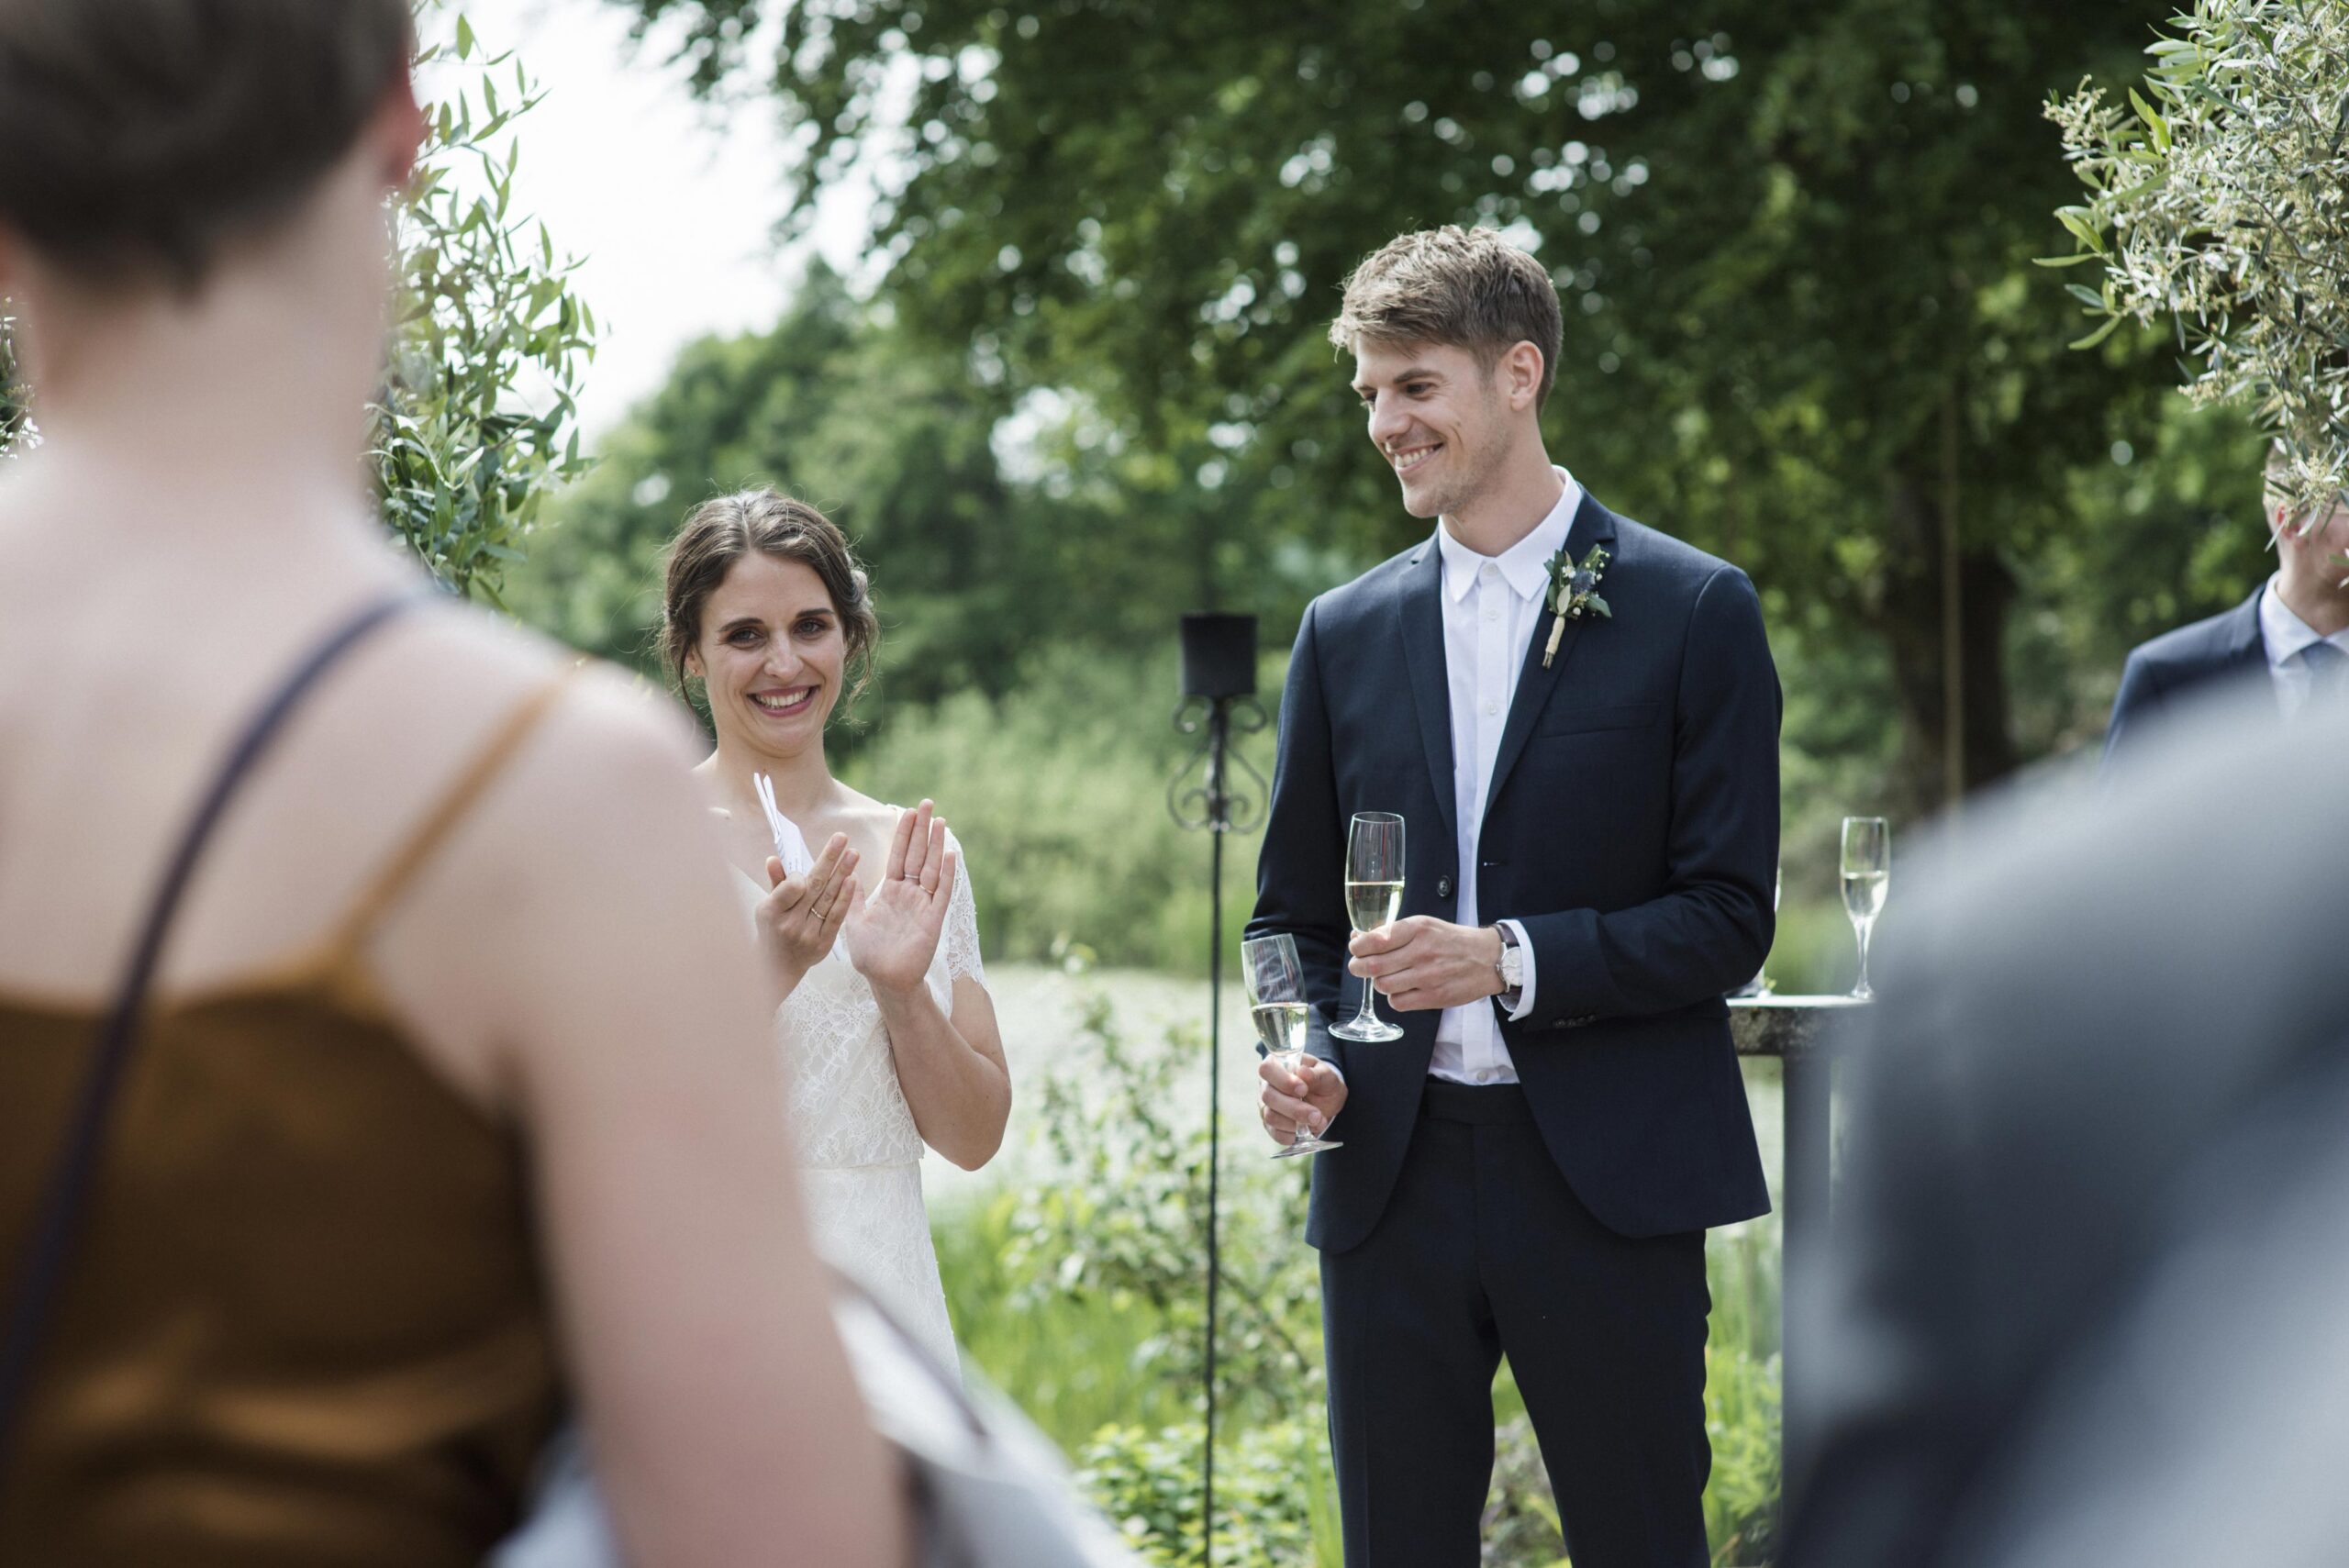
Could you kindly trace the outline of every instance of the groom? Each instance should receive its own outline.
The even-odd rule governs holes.
[[[1765,1213],[1767,1196],[1721,995],[1758,972],[1770,944],[1778,823],[1778,688],[1753,588],[1739,570],[1607,509],[1547,457],[1538,422],[1562,344],[1559,301],[1543,268],[1491,231],[1449,228],[1399,237],[1355,270],[1330,338],[1353,355],[1371,440],[1397,473],[1406,511],[1441,521],[1432,537],[1312,603],[1299,628],[1282,708],[1277,767],[1250,935],[1293,934],[1316,1007],[1309,1060],[1299,1076],[1263,1064],[1262,1118],[1275,1140],[1334,1121],[1344,1148],[1317,1156],[1307,1237],[1321,1252],[1331,1429],[1349,1568],[1473,1568],[1493,1457],[1492,1380],[1506,1354],[1538,1435],[1576,1568],[1701,1568],[1709,1558],[1699,1503],[1710,1462],[1704,1426],[1705,1229]],[[1342,889],[1349,817],[1361,810],[1398,812],[1408,825],[1405,917],[1350,940]],[[1327,1031],[1359,988],[1340,971],[1372,980],[1405,1031],[1391,1044],[1348,1043]],[[1551,594],[1564,557],[1594,573]]]

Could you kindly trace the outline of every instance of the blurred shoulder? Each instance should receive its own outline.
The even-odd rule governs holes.
[[[1908,858],[1907,893],[1883,929],[1876,1045],[1890,1050],[1957,1047],[1970,1062],[2021,1083],[2061,1062],[2092,1062],[2137,1084],[2190,1057],[2243,1073],[2257,1061],[2294,1048],[2309,1023],[2349,1011],[2349,967],[2338,963],[2334,934],[2349,923],[2349,884],[2335,857],[2309,852],[2312,820],[2297,814],[2299,784],[2349,771],[2349,724],[2279,726],[2257,702],[2210,704],[2149,736],[2128,771],[2099,784],[2022,785],[1969,803],[1965,815]]]
[[[700,800],[689,773],[702,750],[686,710],[670,694],[640,675],[592,659],[511,621],[469,606],[436,606],[400,645],[398,677],[419,697],[488,744],[540,700],[545,704],[510,759],[507,772],[513,789],[496,792],[526,798],[528,807],[507,813],[505,824],[520,841],[537,843],[562,838],[590,819],[609,827],[646,813],[692,812]]]

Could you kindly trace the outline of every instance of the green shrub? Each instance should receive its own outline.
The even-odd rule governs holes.
[[[1325,1429],[1316,1422],[1300,1419],[1255,1427],[1218,1440],[1217,1518],[1211,1568],[1287,1568],[1310,1560],[1318,1548],[1312,1505],[1317,1489],[1328,1494]],[[1104,1428],[1078,1456],[1078,1483],[1148,1562],[1173,1568],[1201,1565],[1203,1427],[1196,1422],[1153,1429],[1115,1425]]]
[[[926,795],[936,800],[968,853],[981,917],[983,947],[990,958],[1041,961],[1080,938],[1101,963],[1191,973],[1204,971],[1208,943],[1209,844],[1206,834],[1178,829],[1166,810],[1167,786],[1191,748],[1172,726],[1177,684],[1171,648],[1163,655],[1111,662],[1065,650],[1038,659],[1013,693],[996,701],[972,691],[923,706],[889,709],[872,738],[845,738],[839,756],[843,777],[878,798],[907,805]],[[1233,943],[1252,903],[1257,836],[1233,833],[1225,844],[1226,937]],[[1268,732],[1245,746],[1255,764],[1269,773],[1273,749]]]
[[[516,122],[540,101],[540,90],[510,54],[484,50],[460,10],[449,43],[427,42],[417,59],[451,83],[444,97],[428,108],[430,129],[410,183],[397,205],[399,303],[386,376],[371,412],[373,468],[384,521],[445,584],[495,602],[506,565],[524,560],[522,548],[550,495],[587,471],[579,448],[574,399],[596,335],[594,316],[571,288],[576,260],[560,260],[544,225],[512,210]],[[418,21],[432,21],[441,0],[424,0]]]
[[[1063,1449],[1074,1453],[1104,1427],[1119,1422],[1155,1427],[1199,1418],[1198,1387],[1153,1373],[1167,1329],[1166,1314],[1133,1292],[1105,1289],[1076,1291],[1038,1275],[1039,1260],[1019,1245],[1012,1223],[1023,1195],[1004,1191],[978,1202],[934,1211],[932,1225],[958,1343],[998,1387],[1015,1392],[1025,1412]]]

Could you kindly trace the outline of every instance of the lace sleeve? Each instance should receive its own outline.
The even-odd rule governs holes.
[[[941,940],[949,984],[967,975],[985,986],[975,907],[969,870],[960,844],[950,832],[948,841],[956,853],[959,867]]]

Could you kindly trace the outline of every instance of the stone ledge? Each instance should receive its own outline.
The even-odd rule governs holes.
[[[1809,1055],[1816,1049],[1828,1020],[1839,1013],[1868,1005],[1845,995],[1774,995],[1730,999],[1732,1034],[1739,1055],[1790,1057]]]

